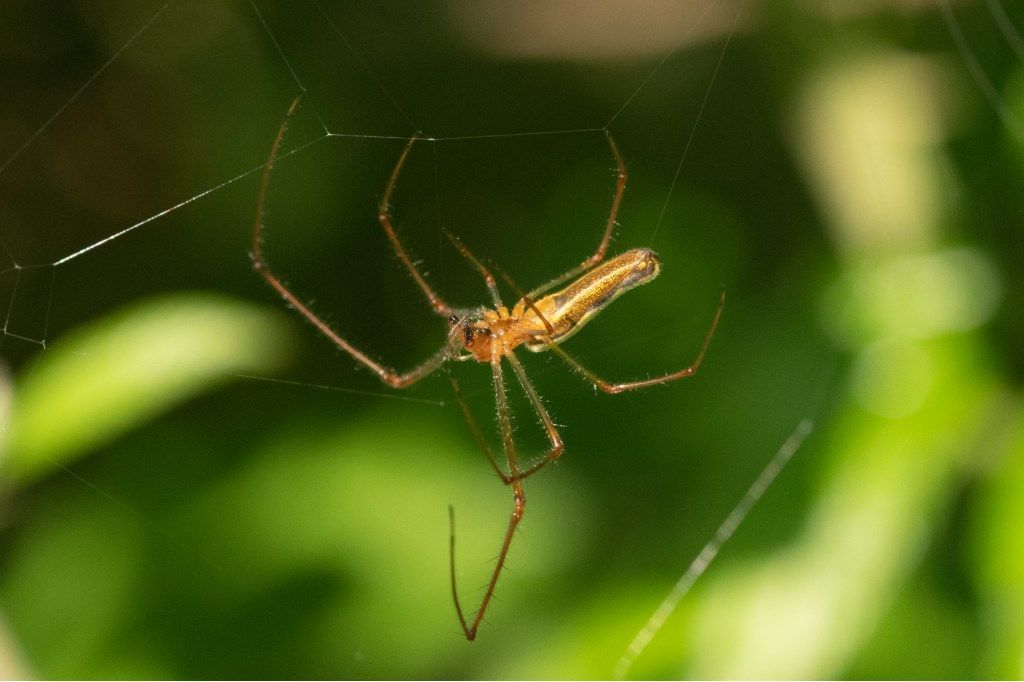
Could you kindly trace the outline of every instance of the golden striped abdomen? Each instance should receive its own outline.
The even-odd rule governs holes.
[[[519,331],[525,335],[537,337],[524,343],[530,351],[543,351],[549,343],[559,343],[577,331],[596,314],[621,294],[654,278],[660,272],[660,261],[656,254],[649,249],[641,248],[628,251],[595,267],[561,290],[543,297],[535,302],[536,311],[521,301],[513,309],[513,317],[519,317]],[[544,320],[550,325],[553,331],[549,334]],[[537,313],[543,314],[543,321]]]

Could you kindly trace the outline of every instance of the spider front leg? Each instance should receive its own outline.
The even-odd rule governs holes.
[[[311,311],[281,280],[271,269],[263,253],[263,223],[266,196],[272,169],[277,159],[280,147],[287,129],[287,125],[297,108],[301,98],[301,93],[292,102],[278,130],[262,175],[255,214],[251,255],[254,270],[294,308],[339,348],[372,371],[386,384],[394,388],[406,388],[436,371],[449,356],[447,345],[408,372],[400,373],[377,362],[343,338],[321,318]],[[389,196],[402,162],[409,149],[410,141],[389,181]],[[423,281],[423,286],[430,296],[430,290]],[[403,251],[398,254],[408,260]],[[432,304],[441,300],[431,299]]]
[[[607,381],[585,367],[581,363],[555,344],[549,344],[548,349],[553,351],[568,364],[582,374],[599,389],[610,394],[616,394],[649,386],[666,383],[694,375],[702,363],[721,316],[725,301],[725,290],[723,286],[715,314],[698,353],[696,357],[688,367],[653,378],[641,380],[615,383]]]
[[[448,230],[442,227],[442,231],[463,257],[476,269],[483,279],[491,297],[492,301],[496,308],[503,306],[500,294],[497,288],[495,278],[488,268],[472,253],[459,237]]]

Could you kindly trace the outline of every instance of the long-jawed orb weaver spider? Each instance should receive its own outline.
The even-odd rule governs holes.
[[[487,443],[454,378],[450,380],[469,427],[499,478],[512,489],[514,506],[491,576],[476,612],[468,619],[461,606],[456,585],[454,511],[449,507],[451,591],[457,615],[466,638],[473,641],[492,599],[516,529],[523,517],[526,504],[523,481],[562,455],[564,447],[556,426],[514,352],[521,345],[534,352],[552,351],[601,391],[615,394],[693,376],[700,366],[720,318],[724,304],[724,289],[698,354],[689,366],[651,379],[610,383],[585,367],[558,346],[619,295],[656,277],[660,269],[660,260],[651,249],[632,249],[603,263],[628,178],[623,159],[611,135],[605,132],[617,169],[617,179],[610,213],[596,251],[582,263],[526,294],[499,270],[505,282],[516,291],[519,301],[510,309],[503,305],[494,275],[456,236],[444,231],[458,251],[483,277],[494,308],[456,309],[439,297],[415,265],[393,227],[389,206],[399,175],[417,137],[408,140],[390,176],[379,205],[378,220],[395,253],[437,314],[448,320],[447,342],[435,353],[408,372],[399,372],[382,364],[351,344],[299,299],[271,270],[262,249],[264,206],[271,172],[289,121],[302,97],[294,99],[277,133],[264,168],[257,201],[251,256],[254,269],[293,307],[333,343],[376,374],[382,382],[396,389],[408,387],[438,370],[448,360],[473,360],[490,365],[494,385],[497,419],[507,467],[504,471]],[[503,361],[509,364],[546,432],[551,447],[533,463],[522,468],[514,439],[503,371]],[[570,284],[552,294],[548,292],[572,280]]]

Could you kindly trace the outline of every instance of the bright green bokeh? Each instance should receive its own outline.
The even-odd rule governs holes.
[[[52,472],[92,449],[108,443],[128,429],[150,419],[192,395],[223,382],[228,375],[271,372],[280,363],[284,333],[279,316],[250,306],[205,294],[181,295],[143,302],[63,339],[58,346],[44,355],[15,395],[16,407],[8,421],[7,453],[0,464],[6,476],[22,485]]]

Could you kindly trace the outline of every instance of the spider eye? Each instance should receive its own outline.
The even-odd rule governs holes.
[[[458,323],[459,319],[458,316],[457,316],[453,314],[449,316],[448,321],[450,326],[454,326]]]

